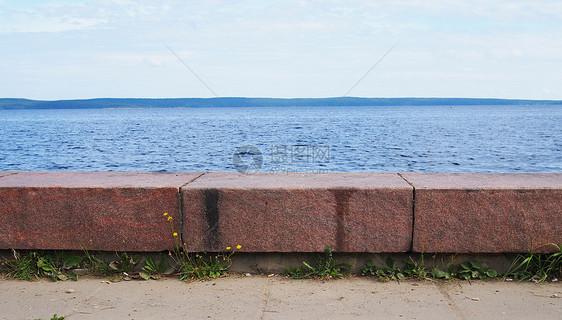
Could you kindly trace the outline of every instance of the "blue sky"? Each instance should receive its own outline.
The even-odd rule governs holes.
[[[350,96],[373,97],[461,97],[547,99],[562,99],[562,1],[519,1],[515,0],[439,1],[424,0],[388,1],[207,1],[47,0],[40,1],[0,0],[0,97],[16,97],[47,100],[105,97],[214,97],[213,93],[169,50],[168,46],[219,96],[278,97],[326,97],[343,96],[351,88]],[[357,86],[352,87],[395,44],[394,48]]]

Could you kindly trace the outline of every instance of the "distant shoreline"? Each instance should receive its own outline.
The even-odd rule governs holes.
[[[35,109],[96,109],[119,108],[172,108],[183,107],[192,108],[215,107],[316,107],[387,106],[463,106],[480,105],[484,106],[519,105],[549,105],[562,106],[562,100],[541,100],[474,98],[369,98],[347,97],[321,98],[259,98],[226,97],[222,98],[103,98],[49,101],[13,98],[0,98],[0,110]]]

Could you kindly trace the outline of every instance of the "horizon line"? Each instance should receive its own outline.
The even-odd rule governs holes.
[[[372,97],[350,96],[315,97],[259,97],[237,96],[226,96],[222,97],[105,97],[83,98],[42,99],[32,98],[10,97],[0,97],[0,100],[5,100],[10,99],[19,100],[42,101],[46,102],[69,101],[94,100],[109,99],[127,99],[150,100],[182,99],[204,99],[208,100],[225,99],[265,99],[288,100],[311,99],[319,100],[324,99],[459,99],[482,100],[502,100],[547,101],[562,101],[562,99],[551,99],[509,98],[485,97],[419,97],[413,96],[391,97]]]

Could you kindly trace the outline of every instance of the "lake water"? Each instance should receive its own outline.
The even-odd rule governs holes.
[[[562,108],[554,106],[393,106],[387,107],[227,108],[115,109],[59,110],[0,110],[0,170],[83,171],[237,171],[316,172],[346,171],[427,172],[562,172]]]

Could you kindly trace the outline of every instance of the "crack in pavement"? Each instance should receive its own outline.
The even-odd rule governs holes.
[[[462,312],[456,305],[445,288],[441,285],[434,283],[434,286],[436,286],[438,290],[447,302],[447,304],[449,307],[455,319],[463,320],[467,319],[463,316]]]
[[[256,318],[258,320],[262,320],[265,312],[268,312],[267,307],[269,300],[271,283],[271,279],[269,278],[268,278],[264,286],[263,290],[263,294],[258,311]]]

